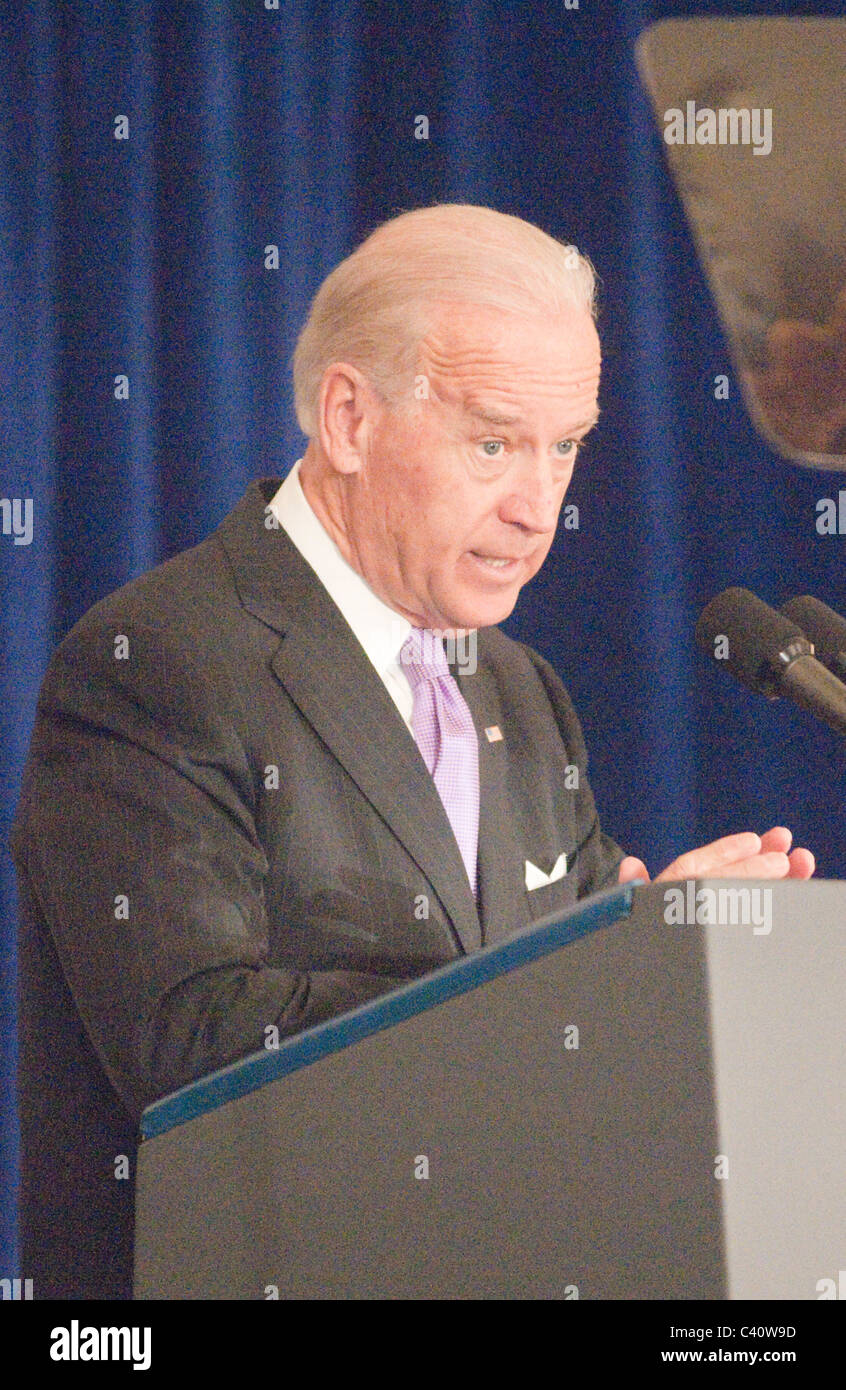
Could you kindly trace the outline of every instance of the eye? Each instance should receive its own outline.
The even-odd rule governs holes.
[[[503,446],[503,440],[490,439],[482,442],[482,448],[487,457],[494,458],[499,457]]]
[[[556,446],[559,457],[569,458],[575,454],[576,450],[579,445],[579,441],[571,439],[559,440]]]

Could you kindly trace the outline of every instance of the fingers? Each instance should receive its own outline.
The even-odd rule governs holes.
[[[816,868],[815,856],[806,848],[797,848],[789,855],[790,867],[788,877],[807,880],[813,876]]]
[[[816,869],[816,863],[814,855],[804,847],[791,850],[793,835],[787,827],[775,827],[761,835],[762,850],[766,852],[784,852],[788,859],[788,870],[786,877],[806,880],[812,877]]]
[[[759,836],[750,831],[727,837],[682,855],[657,877],[659,881],[675,881],[699,878],[810,878],[815,870],[814,856],[806,849],[797,849],[790,852],[793,834],[787,827],[776,826]]]
[[[618,881],[621,885],[638,878],[644,880],[648,883],[651,880],[643,861],[629,855],[620,863]]]
[[[658,876],[657,881],[692,879],[711,876],[728,877],[735,876],[735,868],[762,853],[762,838],[753,832],[742,832],[718,840],[706,846],[687,852],[675,860]],[[782,854],[785,875],[788,867],[786,856]]]
[[[761,842],[763,851],[778,851],[786,853],[791,849],[793,836],[791,831],[785,827],[775,827],[761,835]]]
[[[656,877],[655,882],[713,878],[764,879],[794,878],[806,880],[813,876],[816,866],[814,855],[805,848],[791,849],[793,834],[787,827],[776,826],[759,835],[753,832],[743,832],[728,836],[681,855]],[[640,878],[650,882],[644,862],[630,855],[620,865],[618,882],[625,883]]]
[[[713,878],[750,879],[781,879],[789,876],[790,864],[788,856],[782,853],[762,853],[730,864],[722,868],[702,871],[696,874],[685,874],[684,877],[708,879]]]

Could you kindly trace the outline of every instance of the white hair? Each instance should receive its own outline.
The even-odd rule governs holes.
[[[562,243],[521,218],[472,204],[441,204],[404,213],[378,226],[365,241],[330,273],[318,289],[294,352],[293,373],[297,419],[304,434],[310,438],[316,435],[320,387],[326,368],[339,360],[357,367],[386,403],[395,404],[401,395],[408,395],[433,307],[439,303],[471,303],[523,314],[545,316],[575,307],[595,316],[595,273],[590,262],[574,246]]]

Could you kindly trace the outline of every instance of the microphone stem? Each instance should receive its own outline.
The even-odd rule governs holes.
[[[779,683],[779,692],[787,695],[798,705],[825,723],[836,732],[846,737],[846,702],[844,698],[844,686],[831,672],[813,657],[804,655],[797,658],[785,668]]]

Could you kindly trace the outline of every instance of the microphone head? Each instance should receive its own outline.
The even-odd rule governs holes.
[[[836,675],[842,679],[846,679],[846,619],[823,602],[808,594],[791,599],[781,606],[780,612],[801,627],[813,644],[816,657]]]
[[[777,698],[780,678],[791,662],[801,655],[813,655],[813,647],[800,626],[762,601],[748,589],[733,586],[718,595],[703,610],[696,627],[695,636],[699,646],[747,687],[770,698]]]

